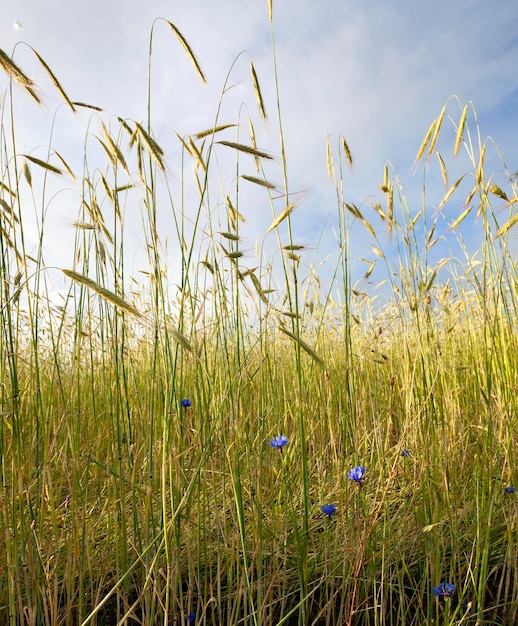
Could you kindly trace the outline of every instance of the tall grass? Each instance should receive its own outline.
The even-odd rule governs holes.
[[[388,167],[380,174],[382,201],[361,209],[344,193],[344,176],[353,158],[344,137],[327,146],[330,177],[336,191],[336,268],[325,292],[314,269],[305,265],[305,247],[294,239],[295,206],[290,192],[279,95],[281,189],[271,183],[264,172],[271,155],[256,145],[253,119],[229,123],[216,113],[213,128],[178,138],[182,176],[179,184],[168,175],[168,157],[153,131],[149,107],[147,124],[95,114],[85,144],[83,172],[75,172],[50,143],[46,160],[18,153],[13,91],[21,85],[29,98],[40,99],[30,78],[3,52],[0,62],[8,77],[0,125],[1,385],[0,451],[1,455],[0,552],[6,559],[0,574],[0,621],[11,624],[361,624],[516,624],[517,615],[517,500],[510,487],[516,484],[517,346],[516,336],[517,264],[509,247],[517,199],[516,180],[506,172],[500,187],[484,168],[488,143],[481,141],[474,110],[450,101],[430,127],[416,159],[423,173],[423,206],[417,210],[407,204],[401,183]],[[81,193],[73,254],[62,274],[66,287],[60,306],[49,295],[57,273],[45,263],[46,179],[76,177]],[[259,249],[260,264],[248,267],[241,232],[243,179],[267,199],[273,211],[269,237],[277,236],[280,265]],[[148,266],[144,280],[128,273],[127,213],[139,210]],[[452,185],[438,146],[443,137],[467,155],[472,169]],[[359,231],[373,245],[364,280],[352,274],[351,237]],[[436,213],[427,208],[426,189],[436,160],[447,191]],[[214,175],[224,154],[235,155],[235,182],[227,189],[216,188]],[[466,257],[436,258],[433,250],[445,222],[452,245]],[[36,251],[26,247],[27,197],[32,199],[37,227]],[[476,255],[463,238],[463,227],[476,216],[482,237]],[[42,58],[36,55],[69,108],[81,112],[86,106],[72,101]],[[258,76],[252,63],[249,86],[256,94],[259,118],[267,116]],[[193,51],[176,26],[166,22],[201,76],[205,78]],[[443,581],[456,586],[453,598],[437,598],[432,591]],[[90,167],[90,144],[101,146],[105,165]],[[452,220],[442,210],[452,196],[464,206]],[[367,468],[363,482],[351,481],[347,472],[359,464]],[[281,433],[290,440],[279,450],[268,444]],[[165,234],[178,262],[169,267]],[[373,291],[365,282],[376,275],[383,284]],[[326,517],[320,507],[334,503],[337,512]]]

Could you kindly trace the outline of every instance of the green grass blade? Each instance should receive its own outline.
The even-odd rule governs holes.
[[[90,278],[72,270],[64,269],[61,271],[74,281],[92,290],[105,300],[124,311],[139,318],[142,317],[138,310],[121,297],[97,283]]]

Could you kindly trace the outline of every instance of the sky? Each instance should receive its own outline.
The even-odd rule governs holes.
[[[452,95],[448,111],[457,122],[463,105],[470,100],[474,105],[483,137],[492,136],[511,172],[518,170],[518,3],[514,0],[437,0],[433,3],[414,0],[273,0],[273,29],[283,132],[287,155],[289,188],[299,202],[293,216],[296,241],[308,245],[307,267],[313,263],[331,276],[337,253],[336,194],[327,174],[326,139],[328,135],[336,155],[341,133],[346,138],[354,160],[353,170],[344,169],[344,196],[371,217],[370,203],[385,200],[380,188],[385,164],[400,177],[413,212],[421,206],[422,169],[412,172],[415,155],[432,121]],[[112,124],[115,116],[145,121],[147,113],[147,80],[150,33],[153,26],[151,69],[151,124],[156,137],[168,147],[173,131],[182,136],[212,128],[225,84],[220,123],[241,123],[245,129],[248,114],[254,121],[258,146],[277,157],[267,171],[275,183],[282,185],[274,67],[267,0],[147,0],[93,0],[83,3],[60,0],[0,0],[0,46],[35,80],[45,104],[39,110],[19,89],[15,96],[17,151],[44,158],[51,131],[53,146],[81,172],[86,131],[99,132],[96,116],[84,109],[76,117],[63,106],[50,81],[28,46],[34,48],[47,62],[72,100],[102,106],[105,123]],[[60,189],[58,182],[47,209],[47,263],[70,267],[71,224],[78,214],[78,189]],[[243,193],[244,236],[249,266],[253,266],[256,246],[273,220],[264,190],[250,185]],[[371,237],[356,224],[350,242],[357,280],[369,265],[356,259],[374,260]],[[155,19],[164,18],[173,23],[189,42],[208,81],[204,86],[165,22]],[[454,130],[440,146],[452,180],[470,168],[465,157],[452,158]],[[436,167],[427,187],[426,209],[432,216],[446,190]],[[261,122],[250,80],[249,61],[254,62],[268,114],[268,124]],[[437,232],[445,235],[448,224],[461,212],[464,195],[442,209],[446,219]],[[506,185],[497,151],[490,149],[487,157],[488,169],[495,168],[498,184]],[[172,155],[169,168],[173,185],[182,174]],[[265,245],[268,255],[275,255],[276,239],[271,235]],[[452,253],[447,242],[436,250],[437,258]],[[0,99],[6,96],[7,76],[0,75]],[[137,273],[144,263],[136,251],[132,267]],[[464,235],[472,247],[478,242],[466,225]],[[135,220],[135,247],[142,240]]]

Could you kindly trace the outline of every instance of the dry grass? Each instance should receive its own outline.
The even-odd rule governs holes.
[[[484,173],[486,146],[471,141],[469,107],[460,106],[460,121],[452,124],[454,153],[466,148],[475,188],[465,190],[465,177],[448,186],[447,158],[435,159],[447,190],[441,205],[464,193],[461,213],[450,220],[450,235],[467,259],[434,259],[429,251],[437,244],[437,216],[409,210],[398,177],[386,167],[381,178],[383,198],[369,215],[343,194],[342,166],[354,164],[346,139],[340,135],[335,151],[328,137],[328,170],[336,190],[337,262],[327,293],[314,269],[305,265],[306,246],[293,240],[291,225],[297,214],[285,187],[279,212],[270,195],[280,189],[261,176],[239,175],[263,192],[275,215],[268,231],[278,236],[281,273],[269,258],[249,268],[240,230],[239,194],[233,189],[211,193],[208,183],[215,150],[231,151],[240,164],[272,161],[270,153],[258,149],[252,132],[248,143],[214,138],[235,128],[216,119],[212,129],[177,139],[186,161],[181,176],[194,176],[198,202],[187,206],[168,189],[167,153],[140,122],[98,120],[106,166],[79,175],[57,154],[60,167],[36,157],[17,155],[3,128],[0,249],[2,276],[0,341],[0,445],[3,492],[0,504],[0,551],[6,558],[0,577],[0,621],[12,624],[188,623],[191,614],[196,624],[515,624],[517,612],[517,497],[504,488],[516,485],[517,267],[509,246],[518,189],[513,178],[499,185]],[[35,256],[27,253],[21,199],[42,175],[64,173],[79,180],[83,191],[75,222],[75,246],[62,305],[51,304],[43,243]],[[127,272],[125,214],[139,208],[148,266],[144,279]],[[451,113],[446,105],[427,133],[416,159],[428,172]],[[180,270],[170,277],[158,212],[169,203]],[[351,275],[350,243],[360,230],[371,243],[364,278]],[[483,237],[476,255],[465,246],[459,227],[474,211],[480,217]],[[4,52],[1,67],[34,98],[33,84]],[[453,598],[437,599],[431,590],[445,580],[457,587]],[[202,80],[204,76],[184,36],[168,21]],[[267,116],[253,64],[252,80],[261,119]],[[347,476],[357,464],[367,468],[360,485]],[[279,434],[290,439],[280,451],[268,444]],[[68,105],[72,104],[48,67],[50,79]],[[378,291],[369,289],[366,279],[376,275],[382,283]],[[328,518],[320,507],[333,503],[337,511]],[[285,182],[287,167],[282,144],[280,168]],[[5,101],[1,116],[13,113]]]

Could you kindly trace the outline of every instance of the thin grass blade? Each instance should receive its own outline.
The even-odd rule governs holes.
[[[41,56],[35,49],[31,47],[31,49],[37,58],[40,63],[43,67],[51,80],[51,81],[58,91],[65,102],[74,113],[76,113],[76,109],[73,102],[71,101],[55,75],[49,66]]]
[[[463,220],[468,216],[474,206],[470,205],[464,210],[461,214],[450,226],[450,230],[453,230],[458,227]]]
[[[269,189],[276,189],[276,185],[264,179],[261,179],[253,176],[247,175],[242,175],[241,178],[248,181],[261,186],[265,187]]]
[[[431,137],[435,129],[436,125],[436,120],[434,120],[429,128],[421,145],[416,156],[415,161],[416,162],[420,161],[426,150]]]
[[[192,63],[195,69],[203,83],[207,82],[199,64],[190,46],[185,38],[175,25],[169,21],[165,20],[181,44]]]
[[[325,367],[324,361],[322,359],[311,346],[295,334],[283,326],[281,324],[280,330],[298,344],[312,359],[322,367]]]
[[[193,137],[197,140],[210,136],[230,128],[233,128],[237,125],[233,124],[225,124],[208,129],[195,134]]]
[[[39,166],[40,167],[58,175],[63,175],[62,170],[55,166],[50,164],[47,162],[32,156],[28,155],[21,155],[26,159]]]
[[[446,204],[466,175],[462,175],[450,188],[445,195],[439,204],[437,208],[437,212],[438,211]]]
[[[164,153],[162,149],[158,144],[151,136],[143,127],[140,123],[136,123],[136,127],[135,132],[141,137],[143,142],[154,160],[162,171],[165,171]]]
[[[349,146],[344,136],[343,135],[341,136],[342,142],[342,148],[346,158],[351,168],[353,167],[353,161],[352,154],[350,150]]]
[[[142,316],[139,311],[120,296],[100,285],[90,278],[72,270],[63,269],[62,272],[68,277],[74,281],[92,290],[107,301],[126,312],[139,318],[143,317]]]
[[[440,153],[438,151],[436,154],[438,159],[442,177],[445,187],[448,187],[448,178],[446,166],[442,157]]]
[[[104,138],[108,148],[108,155],[112,161],[115,166],[119,163],[123,168],[125,172],[129,175],[129,170],[125,159],[119,147],[115,142],[112,137],[108,129],[101,119],[101,127]]]
[[[279,226],[292,212],[296,206],[294,202],[285,208],[274,220],[271,225],[268,229],[265,234],[266,235]]]
[[[262,117],[265,122],[267,121],[267,116],[263,98],[260,86],[255,68],[252,62],[250,60],[250,69],[252,77],[253,86],[256,98],[260,112]]]
[[[9,75],[13,78],[13,80],[26,90],[34,101],[41,105],[41,98],[37,95],[33,81],[23,72],[10,56],[5,53],[1,48],[0,50],[0,67]]]
[[[467,113],[468,105],[466,104],[463,109],[459,123],[456,136],[454,147],[454,156],[457,156],[459,151],[463,133],[466,122]]]
[[[517,213],[506,222],[496,233],[495,237],[498,238],[502,236],[508,232],[518,221],[518,213]]]
[[[257,157],[271,160],[274,158],[269,154],[252,147],[242,144],[233,142],[225,141],[218,141],[217,143]]]

